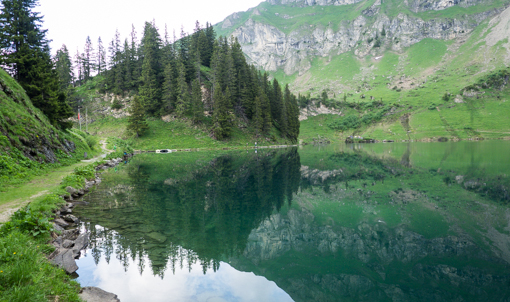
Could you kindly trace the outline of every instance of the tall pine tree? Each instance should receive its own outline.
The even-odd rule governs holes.
[[[136,135],[136,137],[142,136],[148,129],[148,125],[146,121],[145,110],[142,102],[138,96],[135,96],[132,102],[132,105],[130,111],[130,115],[128,119],[127,131],[130,131]]]
[[[71,125],[65,120],[73,114],[67,102],[66,94],[60,90],[59,78],[51,59],[48,41],[46,37],[46,30],[42,30],[42,16],[32,11],[38,4],[38,0],[1,0],[0,23],[0,62],[13,76],[25,90],[35,106],[43,111],[43,112],[55,126],[59,126],[65,128]]]
[[[145,108],[147,113],[151,116],[155,116],[161,113],[160,111],[162,103],[161,98],[161,76],[162,74],[160,62],[160,52],[161,40],[158,32],[152,23],[145,22],[144,34],[142,40],[143,58],[140,87],[139,89],[139,93],[141,101]]]

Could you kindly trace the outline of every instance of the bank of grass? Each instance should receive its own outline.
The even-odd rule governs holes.
[[[72,129],[67,132],[70,140],[74,141],[76,148],[73,153],[67,154],[59,150],[56,152],[57,162],[53,163],[41,163],[30,159],[17,149],[13,148],[8,151],[0,151],[0,196],[4,196],[26,184],[42,176],[47,176],[68,166],[78,163],[85,158],[85,153],[87,153],[87,158],[91,158],[99,155],[102,151],[98,143],[98,138],[75,129]],[[0,205],[5,203],[8,198],[1,198]]]
[[[112,117],[107,117],[89,125],[89,132],[108,139],[108,148],[112,151],[115,145],[120,146],[122,143],[118,139],[124,140],[122,141],[132,149],[125,148],[117,151],[131,150],[154,151],[160,149],[216,149],[238,147],[254,146],[256,141],[258,146],[292,144],[289,140],[281,138],[279,133],[275,128],[266,136],[257,137],[251,128],[232,127],[231,137],[226,140],[217,140],[212,137],[211,133],[212,121],[207,117],[202,124],[194,125],[189,121],[184,119],[176,119],[166,122],[159,119],[148,119],[149,130],[140,137],[135,137],[126,130],[128,122],[127,118],[116,119]]]
[[[64,178],[58,187],[49,194],[38,198],[13,214],[9,221],[0,227],[0,301],[18,302],[35,301],[81,301],[78,295],[80,287],[78,283],[74,281],[60,268],[53,266],[46,257],[56,249],[52,245],[48,244],[51,239],[51,233],[55,231],[51,223],[53,212],[66,203],[61,196],[67,194],[64,187],[71,186],[78,188],[83,187],[85,180],[94,178],[95,173],[94,164],[81,167],[76,167],[73,173]]]

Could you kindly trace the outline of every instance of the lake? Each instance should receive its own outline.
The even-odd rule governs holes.
[[[75,207],[74,214],[83,220],[82,229],[91,233],[91,243],[78,263],[78,280],[82,286],[97,286],[118,295],[121,301],[457,301],[509,301],[510,291],[510,141],[482,141],[478,142],[346,144],[294,148],[137,155],[128,163],[104,173],[103,182],[83,199],[90,204]]]

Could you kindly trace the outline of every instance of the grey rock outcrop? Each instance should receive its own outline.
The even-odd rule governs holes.
[[[73,255],[73,251],[68,249],[61,249],[57,255],[53,258],[51,262],[56,265],[62,268],[69,274],[71,274],[78,270],[78,265],[77,267],[76,262]]]
[[[410,14],[400,13],[395,16],[389,16],[381,12],[380,8],[381,2],[377,1],[374,5],[366,9],[357,17],[352,20],[345,19],[332,22],[328,25],[317,24],[307,24],[288,32],[284,29],[250,18],[234,30],[232,35],[238,39],[250,62],[265,70],[274,71],[281,69],[288,75],[296,73],[302,74],[311,68],[311,63],[314,57],[328,57],[352,51],[360,58],[369,55],[379,55],[385,49],[390,49],[398,52],[427,38],[450,40],[462,36],[470,32],[484,20],[501,12],[503,8],[490,10],[458,18],[445,18],[423,19]],[[456,5],[465,7],[485,2],[478,0],[456,1],[435,0],[416,0],[406,2],[410,10],[417,12],[428,10],[440,10]],[[270,4],[293,4],[302,6],[321,5],[342,5],[360,2],[356,0],[300,0],[269,0]],[[223,23],[223,27],[232,27],[237,19],[232,16]],[[249,12],[253,17],[255,9]],[[284,18],[292,18],[285,14]],[[376,41],[381,47],[375,46]]]
[[[116,295],[105,291],[96,287],[84,287],[79,295],[82,300],[86,302],[120,302],[120,301]]]

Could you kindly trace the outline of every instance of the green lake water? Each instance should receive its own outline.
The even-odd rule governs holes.
[[[118,295],[122,302],[133,301],[510,301],[510,141],[483,141],[472,142],[370,144],[311,146],[297,148],[137,155],[128,163],[104,173],[103,182],[83,199],[90,204],[76,207],[73,213],[83,220],[82,229],[91,233],[91,244],[79,261],[78,280],[82,286],[97,286]]]

